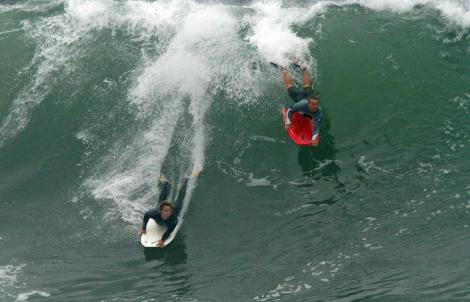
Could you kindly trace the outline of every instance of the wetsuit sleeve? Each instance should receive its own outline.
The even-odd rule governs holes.
[[[178,195],[174,204],[175,208],[180,209],[183,203],[183,201],[185,197],[187,189],[187,185],[189,180],[189,178],[185,178],[183,184],[179,190]]]
[[[144,214],[143,221],[142,229],[145,230],[149,219],[151,218],[155,220],[158,215],[158,212],[155,210],[149,210]]]
[[[305,99],[296,103],[290,107],[287,113],[288,121],[290,122],[292,117],[292,113],[295,112],[307,112],[308,110],[308,100],[305,100]]]
[[[307,112],[308,110],[308,100],[304,100],[306,99],[303,100],[298,102],[291,106],[291,111],[296,112],[300,111],[301,112]]]
[[[314,117],[315,121],[315,128],[313,132],[312,137],[317,134],[318,134],[321,122],[322,122],[323,116],[323,111],[320,109],[319,108],[318,114]]]
[[[176,227],[178,223],[178,219],[176,218],[169,224],[168,224],[167,228],[164,234],[163,234],[161,239],[164,241],[168,238]]]

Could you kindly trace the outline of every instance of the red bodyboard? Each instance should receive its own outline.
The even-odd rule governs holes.
[[[312,144],[311,140],[315,124],[314,120],[303,115],[297,112],[292,112],[291,124],[287,131],[288,135],[295,144],[303,146],[317,146],[319,143],[320,136],[318,135],[314,143]],[[282,111],[284,124],[285,125],[287,117],[287,109],[283,107]]]

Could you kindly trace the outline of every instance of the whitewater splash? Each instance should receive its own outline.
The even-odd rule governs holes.
[[[98,33],[123,31],[131,43],[139,42],[142,46],[142,55],[136,69],[129,71],[135,75],[134,83],[128,90],[127,102],[130,111],[136,112],[135,123],[141,130],[131,135],[132,140],[119,139],[83,184],[96,199],[110,201],[112,212],[128,222],[137,223],[143,211],[153,205],[158,193],[157,179],[167,161],[176,161],[171,167],[179,171],[175,180],[193,168],[197,170],[204,168],[206,146],[209,142],[206,116],[218,92],[222,91],[227,96],[225,100],[242,104],[256,102],[267,83],[279,81],[279,75],[268,75],[261,69],[253,68],[253,62],[262,65],[272,60],[287,65],[287,54],[294,53],[314,67],[315,60],[309,49],[314,39],[299,37],[292,26],[305,23],[320,15],[331,6],[357,4],[375,10],[390,10],[400,13],[406,13],[418,5],[425,5],[437,10],[452,22],[465,27],[470,25],[469,1],[394,0],[319,1],[303,7],[287,7],[276,1],[259,1],[244,7],[203,4],[188,0],[148,2],[144,1],[68,0],[40,6],[29,3],[12,6],[1,5],[0,13],[16,10],[48,10],[53,6],[64,6],[63,14],[20,23],[25,35],[35,42],[37,49],[31,62],[24,70],[32,74],[32,79],[18,94],[11,103],[10,111],[0,123],[0,147],[18,135],[29,123],[33,110],[44,101],[52,90],[62,82],[72,81],[77,73],[82,59],[96,42]],[[93,133],[91,129],[83,129],[77,135],[78,139],[89,139],[84,133]],[[190,185],[183,213],[187,208],[194,185]],[[175,154],[170,154],[174,144],[184,146]],[[182,139],[178,139],[182,128],[187,129]]]
[[[110,207],[121,219],[133,224],[140,223],[143,212],[155,204],[158,193],[158,178],[166,164],[165,173],[176,174],[172,179],[179,179],[193,170],[202,170],[205,162],[205,148],[208,143],[205,117],[217,93],[223,90],[236,100],[242,100],[257,90],[259,79],[255,78],[250,67],[250,61],[239,56],[246,44],[239,40],[237,29],[237,22],[225,6],[207,6],[193,4],[189,8],[179,7],[187,12],[183,18],[180,11],[174,11],[181,19],[179,24],[175,24],[173,30],[175,34],[168,41],[167,46],[157,58],[144,58],[142,72],[136,77],[135,84],[129,91],[128,100],[131,107],[137,109],[136,121],[145,125],[144,131],[140,131],[130,144],[118,143],[103,165],[98,168],[94,176],[86,181],[86,185],[92,192],[95,199],[113,202],[114,206]],[[183,218],[188,208],[196,182],[190,180],[180,217]],[[180,146],[174,148],[175,143]]]
[[[2,288],[4,287],[11,288],[16,288],[15,292],[19,290],[26,290],[26,283],[19,283],[18,276],[27,264],[14,265],[10,264],[8,265],[0,265],[0,298],[4,298],[10,301],[27,301],[30,296],[50,297],[50,294],[44,291],[36,290],[31,290],[23,292],[16,294],[10,293]]]
[[[226,10],[230,20],[235,16],[228,14],[232,6],[216,5],[210,6],[187,0],[164,1],[160,2],[130,1],[122,2],[107,0],[62,0],[42,2],[27,2],[22,4],[0,5],[0,14],[16,11],[47,11],[55,7],[63,7],[65,13],[35,21],[25,20],[21,22],[21,27],[13,30],[22,30],[26,37],[35,43],[36,49],[32,61],[21,74],[33,74],[32,80],[21,89],[11,102],[9,112],[0,123],[0,147],[18,135],[29,123],[33,110],[47,98],[50,92],[62,82],[72,81],[82,58],[86,53],[87,46],[93,43],[96,32],[108,29],[125,31],[135,40],[147,43],[157,35],[162,47],[166,48],[166,44],[184,26],[184,22],[192,12],[208,8]],[[301,38],[291,29],[292,25],[304,23],[325,11],[331,6],[345,6],[356,4],[378,11],[389,10],[398,13],[406,13],[419,6],[425,6],[436,10],[451,23],[466,28],[470,26],[470,0],[379,0],[316,1],[312,4],[301,7],[281,5],[280,1],[257,1],[245,7],[247,16],[238,23],[248,22],[253,32],[247,38],[248,42],[254,45],[261,56],[269,61],[275,61],[282,64],[287,64],[286,53],[294,53],[312,64],[308,46],[313,41],[308,38]],[[212,19],[207,19],[206,23],[192,25],[196,28],[209,25],[209,32],[215,30],[210,23]],[[244,25],[237,24],[236,28]],[[220,47],[221,43],[213,46]]]

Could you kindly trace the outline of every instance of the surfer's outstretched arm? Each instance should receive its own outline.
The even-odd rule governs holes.
[[[308,101],[306,100],[302,100],[297,102],[288,109],[287,116],[287,123],[290,125],[292,117],[293,112],[303,111],[304,112],[308,110]]]
[[[312,140],[311,138],[312,144],[316,141],[316,140],[319,134],[319,130],[321,122],[323,118],[323,112],[321,109],[317,112],[319,113],[314,117],[315,123],[315,124],[312,135]]]
[[[315,119],[315,128],[313,132],[313,136],[318,135],[319,130],[321,122],[322,122],[323,116],[323,111],[321,110],[320,109],[317,115],[314,119]]]

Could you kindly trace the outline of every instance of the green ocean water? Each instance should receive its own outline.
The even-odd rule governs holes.
[[[7,1],[0,4],[0,301],[469,301],[470,195],[470,25],[468,1],[358,1],[354,2],[268,1],[141,1],[70,0],[64,1]],[[279,73],[268,61],[286,64],[286,53],[296,53],[311,69],[326,117],[320,129],[321,143],[315,148],[300,148],[287,139],[279,109],[290,103]],[[200,177],[190,185],[183,209],[183,224],[173,243],[162,250],[144,250],[137,235],[143,213],[155,205],[158,194],[158,175],[165,174],[176,190],[183,176],[193,169],[204,168]],[[300,72],[290,69],[300,85]]]

